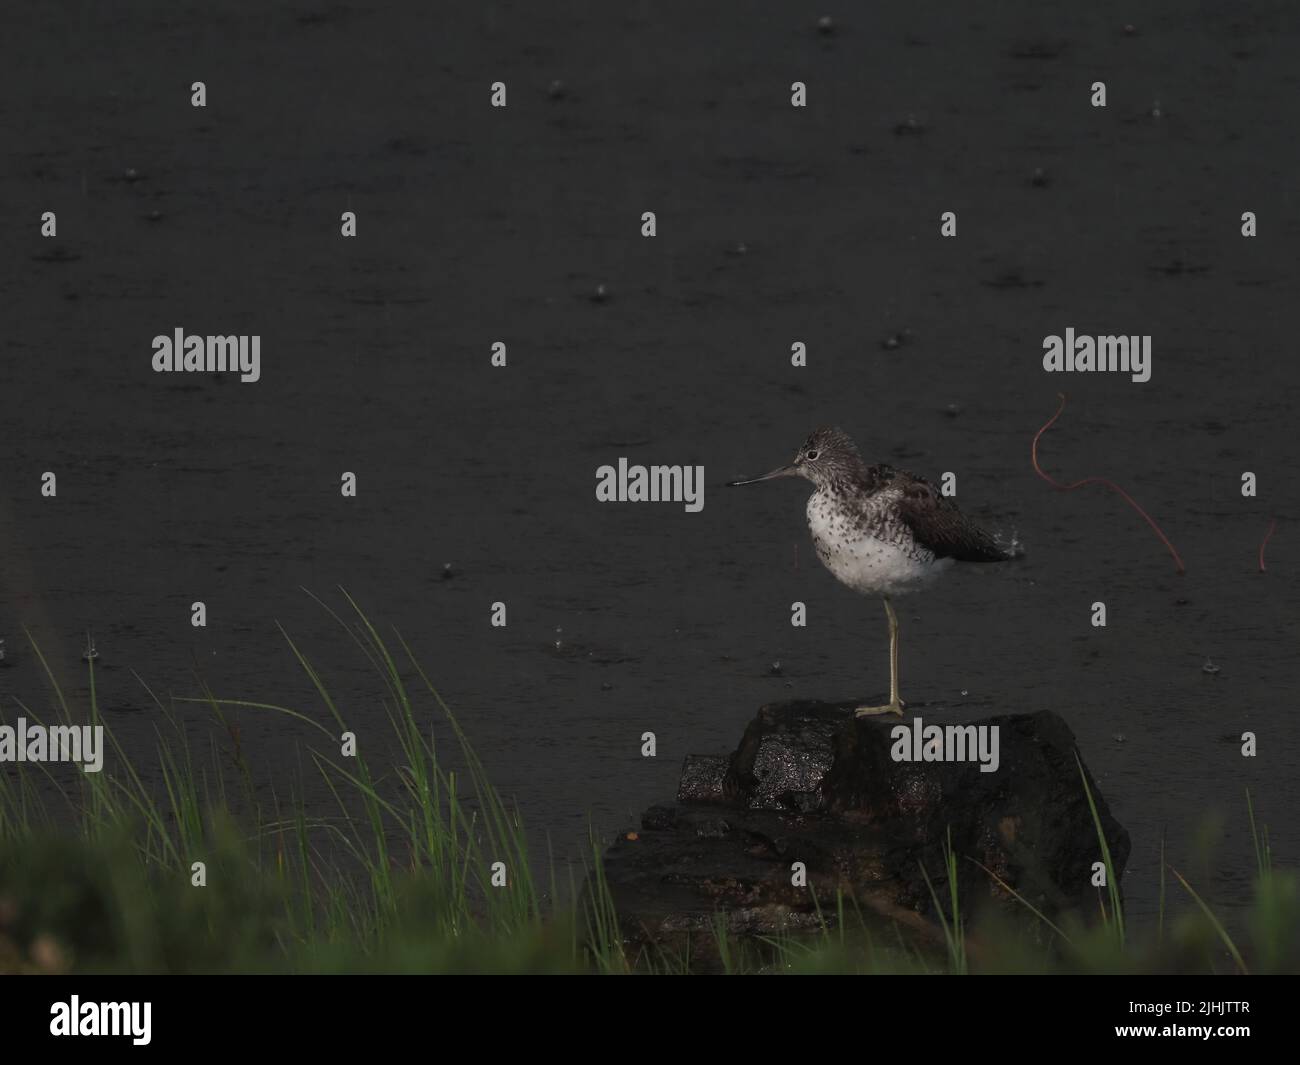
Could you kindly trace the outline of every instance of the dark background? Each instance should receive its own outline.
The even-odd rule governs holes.
[[[325,712],[274,626],[278,620],[313,657],[372,753],[389,732],[369,668],[303,587],[339,604],[338,584],[409,640],[504,791],[563,859],[578,854],[588,820],[608,832],[674,791],[682,754],[729,751],[762,701],[880,696],[887,685],[886,631],[879,603],[851,595],[814,562],[802,516],[807,487],[786,482],[727,493],[721,482],[783,463],[814,425],[841,424],[868,455],[933,477],[955,471],[962,506],[1026,545],[1025,561],[954,570],[931,593],[903,602],[903,694],[949,720],[1050,708],[1064,715],[1134,847],[1125,884],[1134,917],[1154,916],[1162,831],[1173,863],[1228,914],[1244,899],[1253,867],[1243,791],[1249,786],[1283,862],[1297,854],[1296,616],[1300,538],[1296,469],[1299,13],[1293,4],[938,5],[402,3],[49,3],[6,10],[0,71],[3,354],[0,370],[0,629],[15,667],[0,672],[3,714],[50,699],[21,627],[29,626],[66,688],[84,699],[83,634],[94,631],[107,717],[150,776],[157,714],[144,690],[193,696],[201,676],[220,694]],[[151,338],[176,329],[262,336],[262,381],[151,372]],[[1043,373],[1042,338],[1071,326],[1081,333],[1152,334],[1153,379]],[[705,506],[596,504],[595,468],[618,460],[706,466]],[[1043,442],[1043,464],[1058,477],[1112,476],[1158,518],[1188,564],[1184,578],[1138,516],[1101,488],[1058,495],[1030,470],[1030,437],[1055,409],[1060,389],[1070,405]],[[307,730],[249,711],[239,725],[264,787],[299,788]],[[1255,555],[1272,517],[1280,520],[1262,576]],[[307,772],[308,801],[327,814],[333,803]],[[507,82],[509,107],[489,108],[489,84]],[[509,628],[488,626],[492,601],[508,603]],[[958,212],[958,239],[938,236],[944,210]],[[808,628],[789,626],[791,601],[808,603]],[[1243,730],[1258,732],[1259,758],[1240,757]],[[339,236],[342,211],[358,212],[358,238]],[[208,629],[190,627],[191,601],[208,604]],[[788,365],[793,340],[809,345],[807,369]],[[58,473],[58,499],[40,497],[42,471]],[[359,497],[339,496],[342,471],[358,473]],[[1259,475],[1259,499],[1239,495],[1244,470]],[[58,213],[58,239],[39,236],[44,210]],[[1258,213],[1259,237],[1241,238],[1242,211]],[[793,80],[808,83],[808,107],[789,106]],[[658,759],[639,757],[645,730],[658,734]],[[488,364],[496,340],[509,344],[508,369]],[[1089,106],[1093,81],[1106,81],[1109,107]],[[189,105],[194,80],[207,83],[207,109]],[[639,236],[646,210],[658,213],[658,237]],[[1089,625],[1096,600],[1108,604],[1108,627]]]

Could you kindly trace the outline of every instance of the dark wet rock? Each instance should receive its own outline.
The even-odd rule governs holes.
[[[812,702],[765,705],[747,728],[737,751],[731,756],[723,782],[723,797],[728,802],[751,809],[806,810],[817,808],[819,785],[831,766],[835,729],[844,719],[844,713],[830,704]]]
[[[955,725],[952,712],[938,707],[911,708],[904,717],[855,718],[850,704],[797,701],[763,706],[731,756],[691,755],[686,760],[676,802],[655,805],[642,815],[640,830],[622,835],[605,855],[605,874],[629,949],[689,950],[699,967],[710,967],[709,945],[720,920],[732,936],[770,936],[814,930],[837,912],[840,894],[856,901],[846,909],[922,948],[942,949],[943,936],[931,883],[946,912],[945,847],[949,839],[957,860],[958,893],[964,921],[976,931],[989,913],[1018,926],[1042,943],[1051,939],[1044,926],[1009,889],[1058,924],[1070,914],[1091,922],[1099,911],[1092,864],[1102,859],[1071,730],[1057,714],[1005,715],[959,724],[999,726],[999,764],[996,772],[981,772],[979,761],[895,762],[893,728],[920,716],[925,724]],[[1116,869],[1122,874],[1130,848],[1128,834],[1114,819],[1090,774],[1087,779]],[[795,883],[795,862],[806,868],[806,886]]]
[[[687,755],[678,788],[677,798],[679,802],[715,803],[724,801],[723,785],[729,762],[728,756],[714,755]]]

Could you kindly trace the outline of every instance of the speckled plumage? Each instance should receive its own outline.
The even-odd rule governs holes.
[[[808,499],[807,519],[814,547],[819,559],[841,583],[862,594],[903,594],[923,588],[951,563],[951,559],[942,559],[916,542],[905,527],[891,518],[890,492],[868,496],[846,496],[819,489]]]
[[[954,561],[997,562],[1013,557],[991,535],[962,514],[953,501],[925,479],[886,464],[866,465],[851,438],[837,428],[816,429],[799,449],[792,463],[762,476],[730,483],[738,485],[796,476],[810,481],[817,487],[807,504],[807,520],[818,557],[839,581],[856,592],[882,596],[890,630],[890,695],[887,704],[857,707],[857,716],[901,715],[905,706],[899,693],[899,623],[890,599],[927,585]]]
[[[830,476],[820,481],[812,477],[818,489],[807,501],[807,519],[815,548],[821,562],[845,585],[863,594],[900,595],[923,588],[955,561],[996,562],[1011,557],[990,535],[963,515],[953,501],[922,477],[884,464],[866,466],[849,438],[835,429],[822,429],[812,435],[800,453],[830,454],[833,450],[842,452]]]
[[[828,426],[814,431],[800,448],[793,463],[772,475],[801,476],[817,486],[807,505],[807,521],[819,560],[845,585],[863,594],[897,595],[921,589],[955,561],[998,562],[1012,557],[992,536],[960,512],[955,503],[924,478],[886,464],[866,465],[849,435]]]

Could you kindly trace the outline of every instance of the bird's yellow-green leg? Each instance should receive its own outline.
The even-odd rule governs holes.
[[[890,703],[880,706],[865,706],[856,708],[855,712],[856,716],[871,716],[887,714],[902,715],[904,704],[899,695],[899,670],[898,666],[899,638],[899,623],[889,597],[885,596],[883,600],[889,623],[890,643]]]

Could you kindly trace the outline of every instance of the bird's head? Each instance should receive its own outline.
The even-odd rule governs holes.
[[[822,427],[813,431],[800,447],[791,463],[761,476],[729,482],[730,485],[744,485],[784,477],[801,477],[822,488],[851,478],[862,470],[864,464],[852,439],[840,429],[833,427]]]

